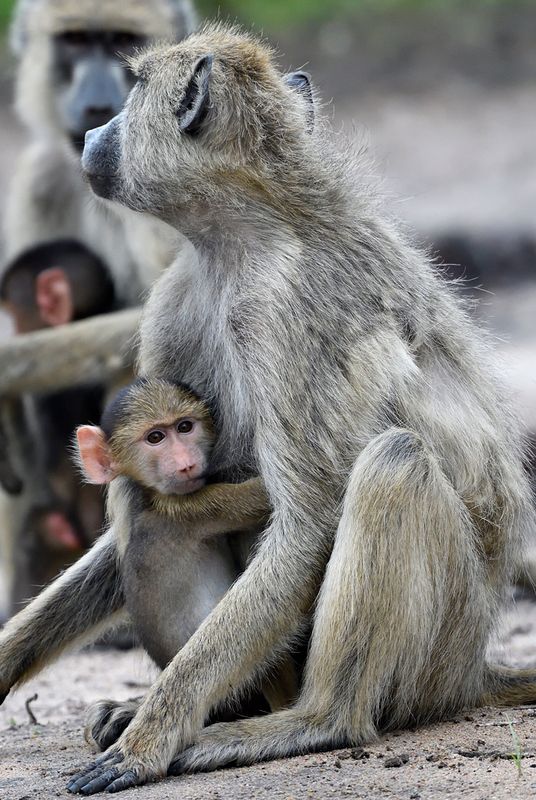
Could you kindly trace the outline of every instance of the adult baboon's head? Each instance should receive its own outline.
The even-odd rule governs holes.
[[[314,141],[312,92],[307,75],[301,72],[284,75],[277,69],[271,49],[251,37],[231,28],[211,24],[177,45],[154,48],[130,60],[131,67],[138,80],[122,112],[105,126],[88,133],[82,163],[94,191],[102,197],[118,201],[136,210],[148,211],[180,227],[184,224],[184,212],[217,205],[219,190],[242,200],[254,193],[260,197],[267,192],[272,197],[285,185],[301,179],[300,170]]]
[[[119,112],[136,78],[124,59],[139,48],[160,39],[179,40],[193,30],[195,19],[190,0],[19,0],[15,10],[11,32],[11,42],[19,63],[17,86],[17,108],[22,119],[40,136],[45,130],[66,136],[78,150],[82,148],[86,131],[105,123]]]

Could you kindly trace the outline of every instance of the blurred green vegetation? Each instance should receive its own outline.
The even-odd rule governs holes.
[[[363,11],[384,12],[403,9],[413,10],[440,9],[462,10],[470,6],[474,7],[527,5],[532,4],[533,0],[522,2],[517,0],[463,0],[198,0],[197,4],[202,14],[208,17],[237,20],[269,31],[298,26],[310,21],[319,22],[336,17],[348,17]],[[0,26],[4,26],[8,22],[15,0],[0,0]]]
[[[275,30],[302,25],[307,22],[320,22],[334,18],[349,17],[365,12],[384,13],[396,10],[420,11],[438,9],[450,10],[455,13],[472,8],[480,8],[502,6],[516,6],[533,4],[534,0],[467,0],[198,0],[197,5],[201,12],[208,17],[220,17],[224,19],[238,20],[268,30]]]
[[[11,10],[14,4],[13,0],[0,0],[0,24],[3,28],[8,21],[11,13]]]

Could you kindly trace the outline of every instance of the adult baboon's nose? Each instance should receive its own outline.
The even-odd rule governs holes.
[[[82,167],[94,192],[99,196],[111,199],[119,167],[120,157],[119,131],[120,125],[120,114],[103,126],[88,131],[85,136],[85,142],[82,157]]]

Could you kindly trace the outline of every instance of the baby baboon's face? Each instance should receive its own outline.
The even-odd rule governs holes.
[[[224,194],[231,186],[236,194],[247,194],[248,186],[262,192],[264,176],[269,180],[307,144],[312,116],[311,91],[307,77],[302,72],[284,76],[276,70],[270,50],[249,37],[230,29],[211,26],[177,45],[150,50],[132,61],[132,68],[138,79],[123,111],[106,125],[87,134],[82,164],[94,191],[102,197],[120,202],[135,210],[146,211],[179,226],[184,223],[184,217],[225,202]]]

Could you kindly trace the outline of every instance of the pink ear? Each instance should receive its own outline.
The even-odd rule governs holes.
[[[76,433],[78,444],[81,465],[88,481],[94,484],[107,484],[115,477],[110,451],[101,427],[84,425],[77,428]]]
[[[36,281],[36,294],[35,301],[42,321],[49,326],[58,326],[72,321],[74,314],[74,307],[71,284],[65,271],[59,267],[52,267],[38,274]]]

